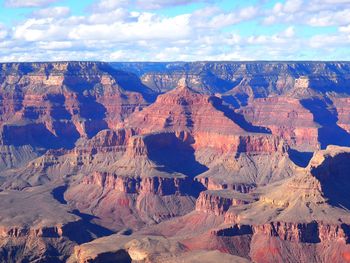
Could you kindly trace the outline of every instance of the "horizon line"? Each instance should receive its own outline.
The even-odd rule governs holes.
[[[5,64],[28,63],[77,63],[81,62],[90,63],[124,63],[128,64],[129,63],[211,63],[215,62],[220,63],[257,63],[261,62],[274,63],[302,63],[300,62],[309,63],[320,63],[324,62],[345,63],[350,63],[350,60],[206,60],[172,61],[136,61],[138,60],[132,61],[114,61],[94,60],[44,60],[40,61],[0,61],[0,64]]]

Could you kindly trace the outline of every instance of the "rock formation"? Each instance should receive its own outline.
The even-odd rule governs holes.
[[[139,262],[349,262],[350,204],[347,193],[350,186],[348,175],[350,155],[349,82],[350,64],[345,62],[241,62],[143,63],[57,62],[53,63],[0,63],[0,262],[106,262],[110,261]]]

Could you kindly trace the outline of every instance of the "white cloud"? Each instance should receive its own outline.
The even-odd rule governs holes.
[[[63,50],[71,48],[74,46],[73,42],[69,41],[52,41],[44,42],[46,41],[41,41],[37,43],[37,45],[40,49],[49,50]]]
[[[13,33],[14,39],[31,42],[36,41],[93,40],[103,41],[107,40],[114,43],[118,43],[127,41],[158,40],[182,40],[190,37],[192,32],[190,21],[190,15],[188,14],[171,17],[164,17],[149,13],[129,13],[122,9],[118,9],[104,15],[97,14],[86,17],[31,18],[16,26]]]
[[[31,18],[26,21],[22,24],[16,27],[14,31],[14,38],[20,40],[31,41],[60,40],[65,40],[67,37],[67,31],[69,28],[62,27],[60,24],[55,23],[55,21],[51,18],[39,19]]]
[[[109,11],[115,8],[128,7],[136,7],[140,9],[147,10],[153,10],[166,8],[170,7],[187,5],[198,2],[211,3],[216,1],[212,0],[97,0],[92,6],[92,10],[103,11]]]
[[[350,33],[350,23],[349,25],[340,27],[339,30],[340,32],[345,33]]]
[[[265,16],[263,22],[267,25],[283,23],[308,25],[317,27],[334,26],[340,26],[346,24],[350,21],[350,1],[346,0],[288,0],[284,3],[280,2],[276,3],[271,10],[265,10]]]
[[[317,2],[329,4],[335,5],[333,4],[348,4],[346,3],[350,4],[350,0],[320,0]]]
[[[312,54],[318,58],[333,58],[337,51],[334,47],[343,50],[343,59],[350,41],[350,22],[346,16],[348,4],[343,1],[335,7],[323,0],[297,0],[278,3],[269,9],[258,6],[249,6],[226,11],[214,5],[208,5],[191,13],[179,15],[166,15],[150,10],[176,5],[183,5],[194,1],[154,0],[149,1],[129,0],[101,0],[94,2],[94,9],[90,5],[89,14],[82,16],[71,16],[68,9],[63,7],[49,7],[38,9],[22,21],[17,23],[10,29],[0,25],[0,61],[61,60],[104,60],[108,61],[157,60],[214,60],[291,59],[311,59],[304,54]],[[316,26],[333,24],[339,28],[334,34],[309,37],[301,37],[298,30],[303,28],[303,24]],[[230,31],[230,26],[245,21],[255,21],[257,25],[250,35],[242,32],[238,26]],[[282,24],[284,29],[276,33],[276,28],[258,24],[259,21]]]
[[[314,49],[322,49],[333,50],[341,46],[348,46],[350,43],[350,38],[346,36],[333,34],[334,35],[326,35],[328,36],[322,35],[316,35],[310,38],[309,42],[309,46]]]
[[[5,26],[1,24],[0,25],[0,40],[2,40],[6,38],[8,34],[8,32]]]
[[[109,12],[103,13],[97,13],[90,15],[87,19],[89,23],[94,24],[110,24],[116,21],[120,21],[129,20],[127,19],[134,20],[132,19],[136,17],[139,15],[131,14],[125,9],[123,8],[118,8]]]
[[[66,17],[70,15],[70,9],[67,7],[61,6],[59,7],[52,7],[35,10],[32,14],[33,17],[40,18],[55,18]]]
[[[128,6],[131,2],[130,0],[100,0],[93,4],[91,9],[95,11],[110,11],[117,8],[120,8]]]
[[[186,5],[197,2],[204,2],[206,1],[196,0],[136,0],[136,4],[141,8],[150,10],[155,9],[159,9],[172,6]]]
[[[55,2],[59,1],[57,0],[5,0],[4,3],[5,6],[8,7],[20,8],[23,7],[43,7]]]
[[[287,13],[294,13],[300,10],[303,5],[303,0],[287,0],[285,4],[284,3],[283,11]]]
[[[258,13],[259,8],[252,6],[248,6],[250,7],[243,8],[237,11],[235,11],[228,13],[224,13],[217,15],[212,18],[210,22],[210,26],[214,28],[219,28],[235,24],[252,19],[256,17]]]
[[[288,38],[294,37],[295,35],[295,31],[294,26],[291,26],[289,27],[281,34]]]
[[[117,51],[111,52],[109,58],[109,60],[115,61],[119,61],[125,59],[125,57],[126,57],[129,55],[124,52],[126,51],[118,50]]]
[[[191,26],[198,28],[203,28],[207,30],[210,29],[219,29],[246,21],[255,19],[260,15],[259,8],[253,6],[249,6],[244,8],[233,10],[229,12],[223,10],[215,6],[209,6],[202,9],[197,10],[191,14]]]
[[[190,15],[181,15],[169,18],[163,18],[150,13],[141,13],[135,22],[128,22],[118,21],[114,23],[103,24],[81,24],[74,27],[69,31],[68,38],[77,40],[80,39],[85,40],[89,40],[93,39],[98,40],[107,40],[115,42],[145,40],[151,40],[155,41],[160,40],[175,40],[184,38],[190,35],[191,29],[189,23]]]
[[[328,26],[335,26],[344,25],[350,23],[350,9],[344,9],[346,10],[336,11],[323,11],[317,14],[312,16],[308,21],[307,23],[312,26],[317,26],[321,27]]]

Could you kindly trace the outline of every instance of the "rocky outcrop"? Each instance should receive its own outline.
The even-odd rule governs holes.
[[[133,128],[137,128],[142,134],[158,131],[209,131],[214,133],[217,132],[229,134],[237,134],[244,133],[244,130],[221,111],[216,109],[216,105],[220,106],[222,102],[219,98],[205,95],[196,92],[185,86],[180,86],[175,89],[165,94],[158,96],[157,101],[144,110],[134,114],[127,120],[126,125]]]
[[[273,136],[266,134],[256,134],[234,135],[225,135],[218,133],[206,132],[200,132],[195,134],[194,139],[196,143],[192,146],[196,149],[208,149],[212,148],[221,154],[230,153],[238,153],[261,154],[270,154],[278,152],[285,153],[288,151],[288,145],[284,141],[284,140],[277,136]]]
[[[143,177],[122,177],[115,174],[94,172],[91,176],[84,177],[83,183],[97,185],[106,189],[116,190],[117,192],[143,194],[149,193],[156,194],[161,196],[166,195],[179,194],[177,195],[185,194],[187,189],[191,182],[188,178],[173,178],[151,177],[141,178]]]
[[[288,261],[308,262],[312,256],[311,262],[327,262],[331,258],[336,262],[346,262],[346,256],[350,248],[348,244],[349,240],[349,226],[350,218],[347,210],[348,204],[347,199],[344,195],[347,191],[349,179],[346,172],[349,168],[348,161],[350,157],[348,148],[330,146],[326,149],[315,153],[308,167],[298,170],[294,176],[290,178],[260,189],[254,193],[240,194],[234,191],[225,191],[219,190],[202,192],[197,201],[196,208],[197,212],[208,213],[218,216],[224,215],[224,224],[212,230],[210,235],[228,240],[236,238],[243,240],[247,238],[251,239],[249,247],[251,259],[255,262],[276,262]],[[336,257],[334,250],[339,252]],[[238,198],[239,202],[235,202]]]
[[[78,216],[74,215],[69,209],[55,200],[48,189],[44,187],[34,187],[27,191],[25,190],[21,191],[5,190],[0,192],[2,200],[0,203],[1,212],[0,225],[0,262],[16,262],[47,261],[61,262],[68,258],[73,251],[75,245],[91,241],[96,236],[101,236],[94,228],[92,224]]]
[[[62,237],[63,235],[63,230],[62,226],[45,227],[41,228],[33,229],[29,229],[26,227],[6,227],[2,226],[4,227],[0,227],[0,237],[3,238],[15,238],[26,237],[31,236],[39,238],[42,237]]]
[[[256,184],[251,183],[253,184],[237,183],[230,183],[226,182],[229,180],[223,181],[215,180],[215,178],[207,177],[204,175],[197,178],[197,180],[202,184],[209,190],[223,190],[228,189],[237,191],[243,193],[247,193],[256,188]]]
[[[124,74],[114,70],[105,63],[79,62],[53,63],[3,64],[1,74],[5,77],[0,84],[0,106],[1,118],[0,122],[4,127],[4,139],[7,144],[38,144],[47,148],[71,147],[79,137],[91,137],[101,130],[109,127],[113,128],[134,111],[142,108],[146,103],[141,94],[123,90],[118,83],[118,75]],[[22,138],[21,141],[14,140],[14,136]],[[47,142],[52,142],[52,145],[47,145]]]
[[[289,153],[289,148],[285,141],[276,136],[260,134],[261,135],[249,135],[236,137],[235,140],[227,140],[227,143],[222,142],[223,149],[219,150],[215,147],[208,156],[214,157],[214,161],[203,157],[208,150],[212,146],[208,143],[206,148],[202,147],[204,154],[199,154],[202,150],[198,150],[198,156],[204,159],[198,159],[204,163],[208,163],[209,169],[195,178],[208,188],[207,189],[212,190],[229,189],[238,191],[244,193],[248,192],[260,185],[265,185],[269,183],[290,177],[298,167],[291,160]]]
[[[261,234],[269,236],[274,236],[280,238],[281,240],[294,242],[301,243],[309,243],[332,242],[336,242],[338,241],[347,242],[349,233],[348,232],[349,226],[345,224],[341,225],[333,225],[325,223],[319,222],[314,221],[309,223],[300,223],[272,222],[269,224],[253,226],[252,228],[254,234]]]
[[[319,148],[318,133],[319,125],[314,122],[314,118],[312,113],[302,106],[299,100],[291,97],[276,97],[260,98],[250,102],[249,105],[241,109],[240,112],[244,115],[247,120],[257,126],[261,126],[269,128],[273,134],[287,141],[290,146],[306,151],[311,151]]]
[[[130,138],[136,134],[132,129],[127,129],[111,130],[107,129],[101,131],[95,136],[89,140],[85,139],[81,139],[81,140],[77,142],[77,147],[73,150],[77,152],[82,152],[94,154],[99,153],[121,152],[125,152]]]
[[[165,92],[174,88],[178,85],[179,81],[184,79],[188,86],[200,92],[215,93],[225,93],[234,94],[233,98],[238,103],[245,104],[244,95],[257,98],[278,95],[290,94],[299,89],[298,94],[306,96],[311,89],[323,93],[330,91],[341,93],[347,91],[349,87],[348,80],[349,63],[345,62],[337,63],[339,62],[197,62],[139,63],[131,62],[129,63],[111,63],[114,68],[133,72],[142,78],[143,83],[152,89],[158,92]]]
[[[248,263],[249,261],[243,258],[225,253],[219,252],[218,250],[212,251],[199,250],[197,251],[188,251],[188,248],[176,240],[158,236],[135,236],[135,238],[118,235],[113,235],[109,237],[98,239],[92,242],[76,247],[75,252],[67,263],[99,262],[109,259],[122,262],[140,261],[161,263],[160,262],[172,263],[189,262],[189,263],[202,262],[206,263],[218,261],[225,263],[233,262],[242,263]],[[128,254],[128,258],[124,256]]]
[[[66,223],[55,226],[36,226],[30,227],[22,225],[14,226],[0,226],[0,244],[1,248],[0,257],[0,261],[4,262],[35,261],[37,260],[48,261],[64,262],[71,254],[75,245],[91,241],[94,237],[95,233],[89,231],[94,231],[89,224],[87,224],[82,220],[79,221]]]
[[[349,63],[293,62],[214,62],[142,64],[85,62],[58,62],[54,63],[15,63],[1,64],[0,77],[0,261],[65,261],[75,245],[118,230],[120,236],[107,242],[115,242],[124,237],[123,246],[105,245],[92,255],[82,246],[76,247],[73,258],[81,262],[116,260],[146,260],[154,262],[190,261],[205,254],[216,260],[225,258],[221,252],[242,256],[255,262],[330,262],[345,261],[350,254],[349,242],[350,224],[348,192],[350,182],[346,172],[350,169],[348,148],[326,147],[330,144],[350,145],[347,111],[349,80]],[[312,152],[320,148],[324,150],[315,153],[309,165],[305,164]],[[220,250],[218,256],[202,250]]]
[[[350,108],[349,109],[350,98],[342,98],[334,97],[336,98],[332,98],[333,103],[336,108],[337,114],[337,119],[338,117],[337,123],[338,125],[349,133],[350,133],[350,120],[349,116]]]
[[[221,190],[216,191],[205,191],[201,192],[196,202],[196,211],[202,212],[211,213],[218,216],[223,215],[228,211],[231,206],[239,206],[251,203],[253,200],[246,196],[240,194],[234,191],[230,190]]]

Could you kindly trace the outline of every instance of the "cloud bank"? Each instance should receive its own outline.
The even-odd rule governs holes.
[[[0,21],[0,61],[89,60],[120,61],[175,61],[206,60],[337,60],[350,59],[348,48],[350,40],[350,1],[342,0],[290,0],[278,2],[271,6],[265,4],[247,5],[225,8],[211,1],[153,0],[100,0],[87,7],[85,15],[75,15],[68,6],[59,6],[59,1],[49,0],[36,0],[28,1],[6,0],[5,7],[35,7],[31,14],[13,26],[6,25]],[[196,7],[191,9],[183,8],[179,14],[171,15],[168,11],[175,7],[192,5]]]

